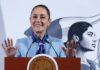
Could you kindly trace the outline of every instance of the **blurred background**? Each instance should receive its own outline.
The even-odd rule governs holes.
[[[99,41],[100,35],[100,29],[99,25],[100,27],[100,22],[99,20],[100,16],[96,14],[100,14],[100,0],[58,0],[60,1],[56,0],[0,0],[0,70],[4,70],[4,57],[6,56],[4,51],[2,47],[1,48],[1,44],[7,37],[12,38],[13,38],[14,43],[15,45],[16,39],[20,38],[25,37],[24,32],[25,31],[30,27],[29,18],[31,10],[35,5],[39,4],[43,4],[47,5],[51,12],[51,17],[52,21],[53,21],[59,18],[64,18],[60,20],[59,23],[60,24],[62,29],[67,29],[71,24],[77,20],[85,20],[91,22],[96,20],[95,24],[93,24],[95,30],[97,34],[97,38]],[[97,62],[98,62],[97,59],[97,50],[100,47],[96,47],[96,50],[92,52],[87,53],[87,58],[94,60]],[[63,30],[62,35],[63,35],[62,40],[64,41],[68,39],[66,38],[64,38],[66,34],[65,32],[67,31],[64,30]],[[75,17],[78,17],[79,17],[78,19],[76,18]],[[75,18],[71,18],[69,17],[71,17],[73,17]],[[81,17],[83,18],[80,19],[80,16]],[[67,19],[69,18],[70,18],[71,19]],[[96,15],[98,16],[95,16]]]

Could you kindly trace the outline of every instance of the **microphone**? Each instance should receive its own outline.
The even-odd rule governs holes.
[[[37,41],[37,38],[35,34],[33,32],[32,35],[32,43],[30,45],[26,54],[26,58],[28,54],[30,50],[30,48],[31,48],[33,43]]]
[[[31,48],[33,43],[36,41],[37,41],[36,35],[35,37],[33,33],[32,35],[32,39],[33,41],[30,45],[26,54],[26,58]],[[44,38],[44,41],[48,43],[53,49],[57,56],[58,58],[59,56],[51,43],[52,42],[47,41],[48,36],[47,34]]]
[[[50,42],[45,39],[45,40],[53,49],[57,56],[58,58],[59,56],[51,43],[52,42]]]
[[[52,42],[50,42],[46,40],[44,41],[47,42],[53,49],[57,56],[58,58],[59,56],[51,43]],[[34,40],[29,47],[28,52],[27,50],[26,56],[26,58],[28,54],[30,49],[31,49],[32,45],[35,41],[36,40]]]

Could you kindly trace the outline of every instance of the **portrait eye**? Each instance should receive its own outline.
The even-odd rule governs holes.
[[[92,36],[92,34],[87,34],[90,36]]]
[[[89,32],[88,34],[89,36],[93,36],[93,32]]]

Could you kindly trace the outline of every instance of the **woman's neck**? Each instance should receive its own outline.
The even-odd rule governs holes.
[[[45,34],[46,33],[40,32],[34,32],[37,37],[42,40]]]
[[[81,60],[81,64],[85,64],[89,66],[89,63],[87,61],[86,55],[85,57],[86,52],[81,50],[82,49],[78,49],[76,53],[76,57],[80,58]]]
[[[82,59],[85,58],[85,52],[84,52],[80,50],[79,49],[76,53],[76,57],[78,57]]]

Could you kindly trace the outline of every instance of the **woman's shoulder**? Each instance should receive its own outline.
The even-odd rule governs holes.
[[[48,38],[50,41],[61,42],[62,42],[62,40],[53,36],[49,35],[48,34]]]
[[[92,68],[94,70],[98,70],[99,67],[95,61],[88,59],[87,58],[87,62],[90,64],[90,68]]]
[[[32,39],[30,35],[29,37],[25,37],[17,39],[17,42],[23,42],[32,41]]]

